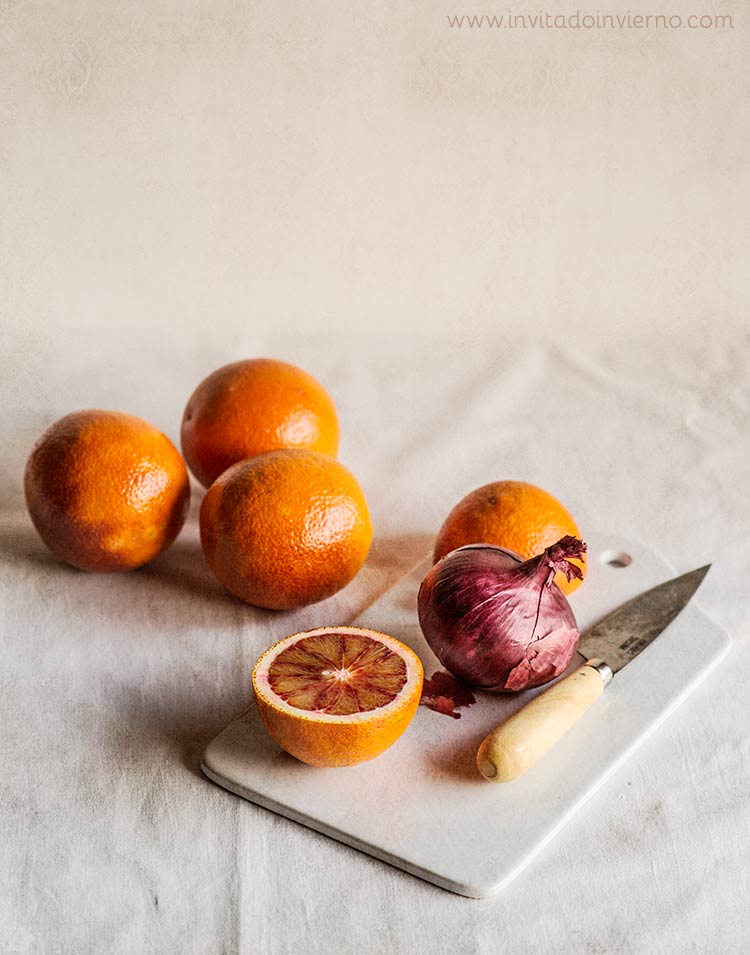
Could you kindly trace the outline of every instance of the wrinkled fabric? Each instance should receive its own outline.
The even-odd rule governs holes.
[[[307,953],[606,952],[741,952],[750,931],[747,847],[750,842],[750,593],[746,581],[750,555],[747,335],[717,336],[709,346],[656,333],[644,339],[576,346],[552,338],[487,341],[478,349],[405,336],[361,344],[352,339],[240,334],[208,355],[193,347],[132,341],[129,349],[103,331],[72,337],[65,345],[81,367],[108,367],[107,377],[72,376],[71,363],[17,348],[4,381],[2,487],[0,732],[0,951],[10,953],[287,953],[303,942]],[[350,620],[428,551],[444,516],[469,489],[504,477],[534,481],[562,499],[582,526],[644,541],[682,572],[712,560],[699,602],[735,639],[729,657],[499,897],[481,903],[452,895],[229,794],[200,776],[202,748],[249,702],[251,664],[266,645],[295,629]],[[181,410],[196,382],[220,363],[255,354],[273,354],[302,365],[328,386],[342,414],[342,460],[358,477],[370,502],[376,537],[365,569],[348,588],[323,604],[291,614],[255,610],[224,594],[202,559],[195,520],[202,492],[194,485],[189,523],[171,549],[148,567],[127,574],[91,575],[64,566],[43,547],[25,514],[21,486],[22,465],[34,439],[55,418],[79,405],[114,407],[146,417],[177,441]]]

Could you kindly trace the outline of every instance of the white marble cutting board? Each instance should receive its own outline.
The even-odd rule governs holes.
[[[326,769],[308,767],[281,751],[267,734],[253,706],[211,742],[204,755],[202,769],[209,778],[230,791],[455,893],[480,898],[496,894],[518,873],[721,659],[730,644],[727,636],[697,608],[698,595],[648,650],[619,672],[598,702],[563,740],[525,775],[510,784],[488,784],[477,772],[474,758],[479,744],[489,730],[539,691],[510,696],[477,695],[477,700],[457,721],[422,707],[401,739],[377,759],[353,767]],[[673,571],[663,560],[641,546],[602,535],[589,535],[589,570],[585,584],[570,598],[582,631],[628,599],[673,575]],[[417,588],[430,563],[427,559],[358,617],[355,623],[392,634],[412,647],[422,660],[427,677],[441,667],[421,636],[416,613]],[[624,554],[632,561],[624,567],[611,562]],[[320,620],[320,626],[341,624],[340,620]]]

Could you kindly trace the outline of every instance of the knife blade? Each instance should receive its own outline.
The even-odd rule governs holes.
[[[487,780],[507,783],[521,775],[541,758],[577,721],[599,697],[617,672],[650,646],[686,606],[702,582],[711,565],[706,565],[654,587],[622,605],[588,630],[579,641],[578,652],[584,664],[541,694],[493,730],[480,745],[477,755],[477,768]]]

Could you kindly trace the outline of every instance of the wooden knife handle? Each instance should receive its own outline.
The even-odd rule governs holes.
[[[520,776],[540,759],[577,721],[601,695],[606,685],[612,678],[612,670],[601,661],[594,658],[538,696],[490,733],[480,745],[477,755],[477,765],[481,774],[487,779],[496,782],[508,782]]]

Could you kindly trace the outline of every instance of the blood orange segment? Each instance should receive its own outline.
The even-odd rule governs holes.
[[[259,712],[270,734],[282,748],[304,762],[319,766],[349,765],[373,758],[381,753],[399,737],[413,717],[420,699],[423,673],[419,659],[410,649],[393,637],[360,628],[335,627],[295,634],[274,645],[259,658],[253,670],[253,687]]]
[[[356,633],[330,631],[302,639],[279,653],[269,667],[269,684],[276,694],[293,706],[308,711],[318,711],[340,715],[369,711],[387,704],[397,697],[407,680],[407,669],[403,658],[380,642]]]

